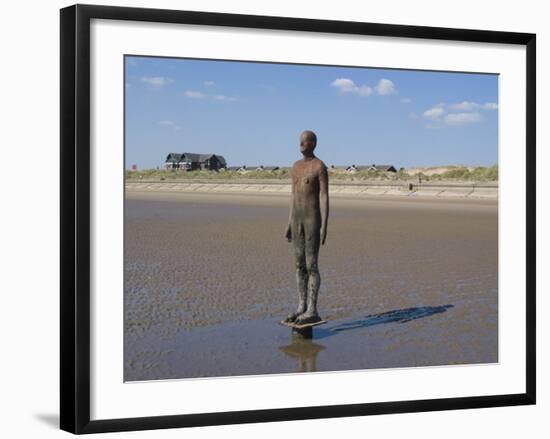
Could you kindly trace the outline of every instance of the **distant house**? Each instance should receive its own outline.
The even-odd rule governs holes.
[[[226,167],[225,170],[230,171],[243,173],[252,172],[260,172],[265,171],[270,172],[278,170],[280,170],[280,166],[266,166],[262,165],[256,166],[251,166],[243,165],[241,166],[234,166]]]
[[[274,171],[279,169],[279,167],[277,166],[267,166],[261,165],[254,168],[256,169],[254,170],[259,171]]]
[[[369,166],[362,166],[364,165],[358,166],[354,164],[350,166],[348,166],[345,170],[349,173],[355,173],[361,171],[369,171],[392,172],[397,172],[397,171],[394,166],[390,165],[377,165],[373,164]]]
[[[208,154],[190,153],[184,152],[186,153],[169,153],[165,161],[165,169],[193,170],[202,169],[207,170],[219,170],[226,167],[226,162],[224,156],[213,154]]]
[[[244,165],[240,167],[239,166],[238,171],[245,172],[257,172],[270,171],[274,171],[280,169],[278,166],[274,166],[254,165]]]
[[[396,168],[392,165],[377,165],[373,164],[367,168],[367,170],[372,171],[392,172],[397,172]]]
[[[165,161],[165,168],[168,169],[179,169],[180,165],[183,160],[182,154],[178,153],[169,153]]]
[[[243,166],[235,166],[225,167],[224,169],[227,171],[235,172],[244,173],[250,172],[256,170],[256,167],[249,167],[245,165],[241,165]]]

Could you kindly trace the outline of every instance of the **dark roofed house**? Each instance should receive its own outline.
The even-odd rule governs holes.
[[[368,168],[369,172],[370,170],[386,172],[397,172],[396,168],[392,165],[377,165],[373,164]]]
[[[250,167],[245,166],[247,165],[244,165],[240,166],[234,166],[226,167],[225,169],[229,171],[242,173],[249,172],[255,169],[256,168]]]
[[[377,165],[373,164],[369,166],[362,166],[364,165],[359,166],[354,164],[346,168],[346,172],[351,173],[355,173],[361,171],[369,171],[390,172],[397,172],[397,171],[393,165]]]
[[[178,153],[169,153],[165,161],[165,168],[168,169],[178,169],[180,168],[180,164],[182,160],[182,154]]]
[[[277,166],[266,166],[262,165],[255,167],[250,167],[257,171],[274,171],[279,169],[279,167]]]
[[[234,166],[228,167],[225,169],[232,171],[243,173],[258,171],[273,171],[281,169],[277,166],[265,166],[261,165],[257,166],[252,165],[252,166],[243,165],[241,166]]]
[[[212,170],[218,170],[226,167],[226,162],[223,156],[214,154],[208,154],[190,153],[185,152],[185,153],[169,153],[165,162],[165,168],[168,169],[193,170],[199,169]]]
[[[218,170],[227,166],[224,156],[213,154],[200,154],[200,159],[201,169]]]

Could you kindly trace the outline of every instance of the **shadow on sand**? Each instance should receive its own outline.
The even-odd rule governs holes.
[[[315,328],[313,334],[313,339],[318,340],[332,336],[342,331],[361,328],[366,328],[372,326],[389,323],[404,323],[421,318],[445,312],[454,305],[449,304],[440,306],[425,306],[408,308],[369,315],[361,319],[343,323],[329,328]],[[293,332],[291,339],[291,343],[285,346],[278,348],[290,358],[297,360],[296,372],[313,372],[317,370],[317,356],[326,347],[311,340],[296,336]]]
[[[398,310],[394,310],[376,314],[368,315],[361,319],[343,323],[337,325],[329,328],[318,329],[315,333],[315,339],[328,337],[342,331],[369,327],[382,324],[393,323],[404,323],[421,318],[428,317],[435,314],[443,313],[454,306],[450,304],[439,306],[424,306],[407,308]]]
[[[398,310],[395,310],[367,316],[363,319],[341,324],[337,326],[330,328],[333,331],[343,331],[358,328],[362,328],[389,323],[405,323],[416,319],[430,316],[434,314],[446,312],[448,308],[454,307],[450,305],[437,306],[436,307],[429,306],[415,307]]]

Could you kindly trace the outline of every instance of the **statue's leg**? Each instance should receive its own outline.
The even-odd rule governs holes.
[[[294,246],[296,273],[298,300],[298,306],[295,312],[288,315],[285,321],[290,322],[294,322],[297,316],[305,312],[306,308],[307,287],[308,281],[308,275],[306,266],[305,243],[305,238],[303,226],[302,224],[292,225],[292,239]]]
[[[305,312],[297,317],[295,322],[298,324],[313,323],[317,322],[321,320],[317,310],[317,304],[318,296],[321,280],[318,268],[318,257],[320,245],[320,229],[314,224],[309,230],[306,228],[305,254],[306,258],[306,268],[308,275],[308,288],[306,306]]]

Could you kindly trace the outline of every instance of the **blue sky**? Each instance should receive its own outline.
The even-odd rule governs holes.
[[[159,58],[127,56],[125,61],[126,167],[136,164],[139,169],[161,166],[169,152],[217,153],[224,156],[229,166],[247,165],[286,166],[301,158],[298,147],[300,133],[307,129],[314,130],[319,138],[315,154],[328,165],[392,164],[397,167],[430,166],[453,164],[474,165],[493,165],[498,163],[498,76],[480,74],[394,70],[357,67],[341,67]]]

